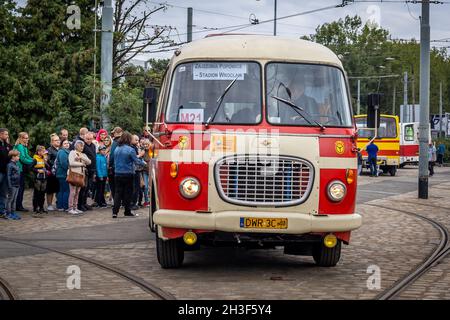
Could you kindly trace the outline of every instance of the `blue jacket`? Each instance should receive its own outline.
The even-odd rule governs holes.
[[[96,156],[96,174],[98,178],[106,178],[108,175],[107,161],[106,156],[99,153]]]
[[[368,158],[370,159],[375,158],[377,157],[377,153],[379,149],[378,149],[377,145],[373,144],[369,144],[366,148],[368,154]]]
[[[131,175],[135,174],[135,165],[145,165],[145,162],[137,157],[136,152],[131,146],[127,145],[122,145],[124,146],[119,146],[115,149],[114,154],[114,167],[115,175],[118,176]]]
[[[56,173],[56,178],[66,178],[69,164],[68,157],[70,150],[67,150],[63,148],[59,149],[55,160],[57,164],[56,163],[57,168]]]
[[[14,187],[18,188],[20,185],[20,169],[17,163],[13,161],[10,161],[7,165],[7,180],[8,188],[10,189]]]

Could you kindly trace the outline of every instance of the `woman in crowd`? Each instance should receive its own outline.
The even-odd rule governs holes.
[[[135,165],[145,165],[145,162],[141,159],[144,155],[144,151],[140,151],[138,155],[136,155],[136,151],[131,146],[133,136],[128,132],[124,132],[118,141],[118,145],[115,151],[114,155],[115,191],[114,195],[113,218],[117,218],[117,217],[121,204],[123,204],[125,209],[125,216],[133,217],[137,216],[131,212],[131,201],[132,193],[129,191],[133,189],[135,170]]]
[[[144,139],[142,143],[143,148],[145,152],[143,160],[144,160],[146,164],[142,173],[142,177],[144,182],[144,188],[143,192],[144,196],[144,202],[143,206],[147,208],[150,204],[149,199],[149,173],[151,161],[151,143],[149,139]]]
[[[17,139],[15,143],[14,149],[20,152],[20,159],[17,165],[19,166],[20,174],[20,185],[17,197],[16,204],[16,211],[23,211],[25,212],[29,210],[23,207],[23,198],[25,187],[25,174],[24,170],[30,168],[36,164],[36,162],[29,154],[28,146],[29,140],[29,136],[27,132],[20,132]],[[24,166],[25,165],[28,167],[24,168]]]
[[[57,177],[52,173],[47,179],[46,193],[47,195],[47,211],[55,211],[53,204],[54,195],[59,192],[59,183]],[[56,170],[53,170],[60,145],[60,140],[59,136],[55,133],[50,136],[51,141],[50,142],[51,146],[47,149],[48,153],[48,165],[52,168],[52,172]]]
[[[97,133],[95,141],[96,147],[97,145],[97,151],[100,146],[104,146],[105,144],[105,140],[107,136],[108,138],[108,132],[104,129],[100,129]]]
[[[69,158],[68,160],[70,149],[70,142],[67,140],[63,140],[57,154],[56,161],[57,165],[56,166],[56,170],[55,175],[58,180],[59,184],[59,191],[57,195],[57,206],[58,211],[69,211],[69,206],[68,202],[70,190],[69,185],[66,180],[67,176],[67,172],[69,167]]]
[[[84,142],[80,140],[77,140],[74,145],[74,149],[69,154],[69,171],[75,172],[84,176],[86,175],[86,166],[91,164],[91,160],[83,152],[84,146]],[[77,209],[78,200],[79,194],[81,187],[69,183],[70,190],[69,201],[69,213],[75,215],[82,213],[82,211]]]

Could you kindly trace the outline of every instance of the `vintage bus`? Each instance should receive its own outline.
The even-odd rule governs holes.
[[[419,161],[419,122],[413,122],[409,123],[400,123],[400,168],[404,167],[404,166],[409,164],[413,165],[417,165]]]
[[[397,169],[400,163],[400,135],[399,120],[398,116],[380,114],[380,126],[378,129],[377,136],[374,140],[374,143],[378,146],[379,150],[377,157],[377,163],[384,174],[388,173],[392,176],[396,176]],[[363,160],[363,167],[369,168],[367,160],[367,153],[364,149],[375,134],[374,128],[367,128],[367,115],[356,115],[355,118],[356,124],[358,131],[357,146],[361,149]]]
[[[302,40],[256,35],[218,35],[191,42],[175,52],[169,64],[160,92],[157,107],[150,110],[154,140],[150,215],[149,226],[156,234],[157,259],[163,268],[176,268],[182,265],[185,251],[200,249],[204,246],[235,246],[260,249],[283,247],[286,254],[310,255],[319,266],[335,266],[340,259],[341,243],[349,244],[351,232],[362,224],[362,218],[355,210],[357,176],[356,131],[352,115],[347,81],[341,62],[334,53],[322,45]]]

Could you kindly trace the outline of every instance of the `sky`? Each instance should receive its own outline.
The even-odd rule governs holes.
[[[174,0],[160,1],[148,1],[148,7],[156,6],[160,3],[167,3],[169,9],[152,14],[151,25],[168,25],[177,28],[171,31],[171,38],[178,42],[186,42],[187,20],[187,7],[193,7],[193,40],[202,38],[208,34],[219,33],[232,30],[233,28],[214,30],[214,28],[222,28],[245,24],[249,24],[250,16],[261,21],[273,19],[274,13],[274,0]],[[362,0],[340,8],[334,8],[280,20],[277,24],[277,36],[296,38],[306,35],[313,34],[317,26],[325,23],[334,21],[347,15],[359,15],[365,23],[368,20],[376,22],[382,27],[390,31],[393,39],[420,39],[420,22],[421,4],[416,4],[401,2],[393,2],[367,1]],[[445,4],[430,4],[431,40],[439,40],[445,38],[450,38],[450,1],[444,0]],[[290,0],[277,0],[277,17],[280,17],[340,4],[341,0],[320,0],[312,1]],[[273,22],[269,22],[234,31],[240,33],[263,34],[273,34]],[[174,51],[147,54],[138,56],[137,59],[144,60],[151,58],[170,58]],[[431,45],[442,46],[450,46],[450,42],[445,43],[434,43]]]

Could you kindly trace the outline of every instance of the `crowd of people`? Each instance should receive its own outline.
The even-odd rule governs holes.
[[[37,145],[34,150],[34,155],[30,155],[29,144],[29,136],[27,132],[20,132],[14,144],[10,145],[10,137],[8,129],[0,127],[0,219],[21,220],[20,212],[30,211],[23,206],[23,200],[27,175],[32,172],[33,182],[32,208],[34,217],[41,217],[51,211],[67,212],[72,215],[79,215],[96,207],[105,208],[112,205],[112,217],[116,219],[122,205],[125,210],[124,215],[132,217],[138,215],[131,210],[149,206],[149,167],[151,159],[151,142],[148,128],[144,128],[142,135],[133,135],[119,127],[115,127],[110,134],[104,128],[95,133],[83,127],[71,142],[68,130],[62,128],[59,134],[53,133],[50,137],[49,146]],[[92,199],[92,205],[87,204],[88,197]]]

